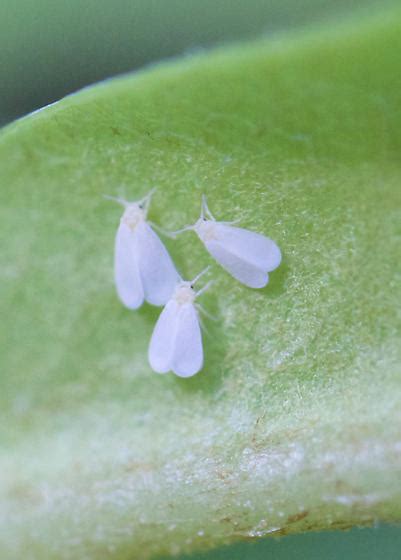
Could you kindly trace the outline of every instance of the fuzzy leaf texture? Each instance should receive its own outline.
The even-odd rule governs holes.
[[[69,97],[4,129],[0,136],[1,231],[1,356],[0,555],[2,559],[141,559],[207,548],[240,539],[401,520],[401,389],[398,304],[400,293],[399,224],[400,220],[401,148],[401,11],[394,8],[383,15],[321,31],[310,31],[220,50],[160,65],[144,72],[109,81]],[[202,297],[202,304],[218,321],[208,321],[204,341],[206,361],[203,371],[190,380],[152,373],[147,362],[147,346],[160,309],[145,306],[135,313],[121,307],[112,283],[113,242],[122,209],[101,196],[124,194],[130,199],[138,199],[157,186],[149,218],[167,229],[176,229],[198,218],[201,194],[206,193],[211,210],[219,220],[240,219],[242,226],[266,234],[279,243],[284,258],[265,290],[246,289],[213,264],[214,287]],[[184,277],[191,278],[212,261],[193,232],[165,242]]]

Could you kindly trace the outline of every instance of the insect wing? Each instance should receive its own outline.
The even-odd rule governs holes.
[[[170,370],[174,353],[174,348],[179,312],[179,307],[175,301],[169,301],[160,315],[153,332],[150,343],[148,354],[149,362],[153,370],[158,373],[166,373]]]
[[[254,266],[268,272],[272,271],[278,267],[281,261],[281,253],[276,243],[264,235],[245,229],[217,223],[216,228],[217,239],[225,250]]]
[[[115,245],[115,254],[114,271],[116,288],[119,298],[125,306],[131,309],[137,309],[143,302],[144,298],[144,294],[137,264],[137,257],[135,249],[135,233],[126,224],[121,223],[117,231]]]
[[[174,345],[174,353],[172,363],[172,369],[175,374],[181,377],[189,377],[197,373],[203,367],[203,352],[201,331],[197,311],[193,304],[181,305],[179,312],[177,321]]]
[[[242,283],[252,288],[263,288],[268,282],[268,273],[242,259],[226,250],[222,244],[212,239],[211,241],[205,242],[205,246],[218,263],[235,278]]]
[[[144,290],[145,299],[151,304],[160,306],[166,304],[170,299],[177,284],[181,279],[173,263],[171,258],[164,245],[148,223],[142,222],[136,228],[136,251],[138,255],[138,267]]]

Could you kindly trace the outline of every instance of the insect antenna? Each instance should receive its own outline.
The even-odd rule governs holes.
[[[156,187],[153,187],[144,197],[137,202],[138,205],[145,210],[147,214],[151,201],[153,195],[157,189]]]
[[[152,227],[154,229],[159,233],[164,236],[173,239],[175,239],[175,232],[171,232],[167,230],[166,230],[157,224],[156,224],[152,221],[148,221],[148,222]]]
[[[214,281],[210,281],[202,287],[196,294],[196,297],[198,297],[209,289],[215,282]]]
[[[206,197],[203,193],[202,198],[202,202],[201,217],[203,220],[205,215],[211,219],[212,221],[216,221],[216,220],[212,214],[207,204]],[[239,218],[231,221],[219,221],[220,224],[225,225],[229,225],[229,226],[237,224],[242,220],[240,219]]]
[[[111,200],[125,207],[127,207],[130,203],[124,199],[123,198],[105,194],[103,194],[102,197],[108,200]]]
[[[223,221],[219,222],[220,224],[230,226],[238,224],[241,222],[241,218],[237,218],[237,219],[230,221]]]
[[[188,225],[181,228],[181,229],[166,233],[167,236],[168,234],[171,238],[175,238],[178,235],[186,231],[194,230],[194,225]]]
[[[195,285],[198,280],[210,270],[210,265],[209,265],[199,273],[194,279],[190,281],[190,285],[193,286]]]
[[[204,194],[202,194],[201,213],[200,217],[202,218],[200,219],[205,219],[205,216],[209,218],[214,221],[216,221],[214,217],[210,211],[208,206],[207,204],[206,195]]]

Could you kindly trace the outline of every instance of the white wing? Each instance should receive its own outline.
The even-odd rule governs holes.
[[[138,266],[146,301],[154,305],[165,305],[171,297],[177,284],[181,279],[174,265],[170,256],[165,247],[157,235],[152,229],[148,223],[142,222],[135,228],[135,237],[136,249],[138,256]]]
[[[281,252],[275,242],[263,235],[241,228],[221,224],[217,222],[215,231],[218,242],[229,252],[246,261],[250,264],[269,272],[277,268],[281,261]]]
[[[169,301],[160,315],[153,332],[150,343],[148,353],[149,362],[153,370],[158,373],[165,373],[172,369],[171,365],[173,357],[178,318],[179,314],[179,307],[175,301]]]
[[[203,352],[201,332],[197,312],[193,304],[185,304],[180,307],[177,321],[174,345],[174,351],[171,370],[172,369],[175,374],[181,377],[189,377],[197,373],[203,367]]]
[[[225,250],[224,246],[215,241],[209,241],[204,243],[210,253],[222,267],[228,271],[235,279],[252,288],[263,288],[268,282],[268,273],[252,265],[240,258]]]
[[[115,282],[118,295],[123,304],[130,309],[137,309],[143,303],[144,297],[144,293],[137,265],[137,256],[135,250],[135,234],[126,224],[121,223],[117,231],[115,243],[115,255],[114,268]]]
[[[210,240],[204,241],[206,247],[214,258],[231,274],[238,280],[250,287],[255,288],[263,288],[268,282],[268,273],[278,267],[281,261],[281,252],[277,245],[270,239],[260,234],[244,229],[230,226],[216,222],[215,225],[215,238]]]

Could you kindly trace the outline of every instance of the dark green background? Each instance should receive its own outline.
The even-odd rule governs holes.
[[[358,18],[358,14],[372,9],[383,9],[391,1],[368,0],[103,0],[3,0],[0,5],[0,125],[53,101],[87,84],[172,56],[190,54],[192,50],[263,34],[272,34],[302,25],[318,25],[322,20],[352,17]],[[206,554],[190,556],[199,560],[247,559],[296,560],[374,559],[393,560],[401,559],[401,532],[399,528],[383,527],[379,529],[357,529],[344,533],[309,534],[279,539],[269,539],[252,544],[240,544]]]
[[[119,73],[126,72],[163,58],[189,53],[194,50],[228,41],[248,38],[262,34],[270,34],[300,25],[315,24],[327,19],[346,17],[349,12],[361,10],[367,11],[373,6],[383,6],[397,0],[7,0],[1,0],[0,5],[0,123],[4,123],[26,113],[56,100],[86,85]]]
[[[280,539],[274,538],[266,539],[255,544],[240,544],[224,548],[212,553],[186,556],[182,556],[177,560],[340,560],[399,560],[401,556],[401,530],[394,527],[382,527],[373,529],[354,529],[348,532],[312,533],[296,536],[290,536]]]

